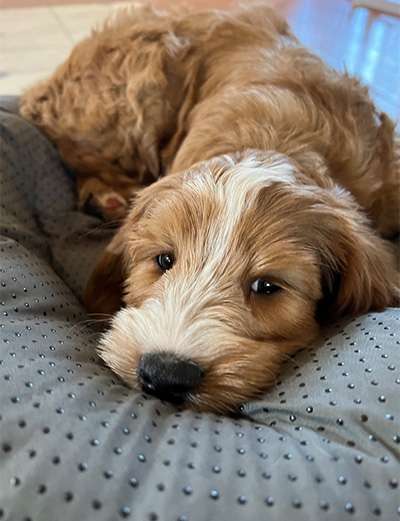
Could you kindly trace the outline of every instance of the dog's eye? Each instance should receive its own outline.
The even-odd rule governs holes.
[[[172,268],[172,267],[174,263],[174,258],[172,254],[166,253],[164,253],[159,255],[155,259],[162,272],[163,271],[164,272]]]
[[[252,282],[251,287],[251,291],[257,294],[264,295],[270,295],[277,292],[281,290],[281,287],[277,285],[262,279],[257,279]]]

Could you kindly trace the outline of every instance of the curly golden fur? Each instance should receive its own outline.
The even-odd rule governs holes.
[[[100,261],[87,288],[86,302],[90,311],[116,313],[100,343],[100,355],[126,382],[135,387],[143,385],[141,361],[146,353],[171,354],[178,360],[190,360],[202,369],[202,383],[184,393],[185,402],[201,409],[232,410],[242,401],[258,395],[272,383],[284,358],[317,337],[321,316],[329,319],[344,314],[356,314],[393,305],[397,301],[399,281],[395,258],[388,243],[379,236],[390,237],[399,231],[400,150],[390,118],[377,111],[366,90],[355,78],[331,70],[297,41],[282,18],[265,6],[257,5],[228,12],[159,12],[146,5],[123,11],[78,45],[64,64],[47,80],[24,93],[20,112],[37,125],[56,143],[64,160],[76,171],[81,205],[91,196],[107,219],[127,217]],[[163,271],[154,259],[167,252],[175,264]],[[273,294],[258,294],[253,283],[262,280]]]

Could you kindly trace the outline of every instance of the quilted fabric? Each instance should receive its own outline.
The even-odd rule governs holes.
[[[13,114],[1,112],[0,228],[0,519],[14,521],[60,521],[92,519],[108,521],[129,518],[138,521],[197,521],[270,520],[283,521],[400,519],[400,372],[399,311],[392,309],[335,325],[314,348],[301,352],[289,362],[281,378],[263,400],[245,405],[241,417],[233,418],[177,410],[167,404],[128,389],[95,357],[96,334],[78,300],[88,274],[109,235],[94,218],[76,212],[73,177],[64,169],[53,147],[39,132]]]

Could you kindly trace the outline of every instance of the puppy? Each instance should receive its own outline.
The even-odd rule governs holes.
[[[90,279],[85,298],[88,311],[111,314],[110,328],[100,340],[99,355],[129,385],[168,400],[203,410],[229,412],[246,400],[257,396],[273,383],[284,360],[317,337],[321,321],[331,321],[344,314],[354,315],[396,304],[399,294],[399,279],[390,245],[380,236],[389,237],[399,232],[400,146],[395,141],[393,122],[376,110],[365,88],[355,79],[327,68],[321,60],[302,47],[279,16],[264,5],[228,12],[166,13],[140,6],[121,13],[78,45],[51,78],[25,92],[21,104],[21,113],[41,128],[57,145],[65,162],[76,171],[80,204],[93,203],[106,219],[125,218]]]

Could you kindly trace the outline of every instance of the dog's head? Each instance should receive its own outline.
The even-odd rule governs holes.
[[[247,399],[257,395],[274,381],[281,363],[298,348],[311,342],[318,333],[321,308],[329,318],[344,313],[354,314],[390,305],[395,295],[395,270],[384,242],[371,231],[350,195],[322,177],[318,187],[286,157],[276,153],[262,155],[251,153],[240,157],[225,156],[198,164],[185,173],[168,176],[142,191],[127,219],[107,249],[88,286],[86,301],[90,310],[112,313],[124,304],[112,319],[110,328],[102,337],[99,352],[106,363],[130,385],[172,401],[183,401],[197,408],[219,411],[231,410]]]

